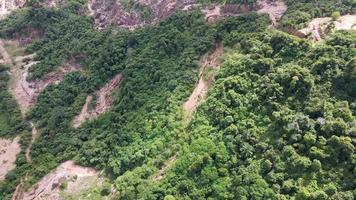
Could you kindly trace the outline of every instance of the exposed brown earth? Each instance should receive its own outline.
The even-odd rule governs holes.
[[[49,200],[63,200],[60,194],[60,184],[67,181],[68,185],[63,191],[64,193],[69,194],[74,194],[92,187],[102,182],[99,177],[99,172],[93,169],[88,167],[84,167],[77,165],[72,161],[66,161],[59,166],[54,170],[41,179],[38,183],[27,191],[22,194],[16,193],[17,197],[22,197],[20,198],[13,198],[13,200],[40,200],[44,199]]]
[[[151,10],[150,15],[146,18],[136,9],[125,8],[119,0],[109,1],[111,0],[91,0],[88,5],[89,15],[94,16],[95,20],[95,25],[98,29],[102,29],[107,27],[111,25],[115,25],[121,27],[133,29],[139,27],[147,25],[152,25],[169,16],[176,10],[181,9],[194,3],[193,0],[183,0],[179,1],[173,0],[142,0],[135,2],[138,6],[144,6]]]
[[[10,92],[18,102],[22,114],[25,114],[36,100],[38,96],[48,85],[53,84],[57,84],[61,82],[66,74],[80,70],[81,67],[76,63],[75,59],[70,60],[69,62],[62,66],[57,70],[46,75],[43,79],[31,81],[28,80],[29,72],[29,68],[39,62],[35,61],[34,60],[37,55],[33,54],[24,56],[19,56],[14,59],[14,64],[11,68],[11,78],[9,86],[9,90]]]
[[[195,88],[192,93],[188,99],[184,104],[183,107],[185,111],[188,115],[191,114],[202,101],[205,97],[208,91],[208,90],[213,82],[214,76],[213,74],[208,75],[207,80],[205,80],[204,75],[203,77],[205,71],[209,68],[215,68],[219,66],[220,62],[219,63],[219,58],[223,53],[224,52],[222,43],[217,43],[212,51],[211,51],[206,54],[201,58],[200,63],[201,69],[200,69],[198,82],[196,84]]]
[[[123,79],[123,75],[122,74],[118,74],[113,78],[98,91],[94,94],[95,97],[96,95],[96,105],[94,109],[90,109],[89,106],[93,99],[93,95],[89,95],[88,96],[84,105],[80,113],[74,118],[73,122],[73,126],[76,128],[80,126],[83,123],[88,120],[96,118],[96,117],[110,109],[110,108],[112,104],[112,100],[110,97],[110,95],[114,89],[118,87],[121,83]]]
[[[101,29],[106,28],[112,25],[132,29],[139,27],[156,24],[169,16],[174,12],[178,10],[183,10],[200,9],[207,14],[206,19],[210,21],[213,19],[230,16],[238,16],[252,11],[256,11],[259,13],[268,13],[272,20],[274,27],[277,21],[283,14],[287,8],[284,2],[280,0],[259,0],[256,4],[251,6],[244,4],[232,4],[218,5],[214,7],[208,6],[203,6],[196,3],[196,0],[146,0],[132,1],[131,5],[123,5],[120,0],[89,0],[88,7],[88,14],[94,17],[94,23],[96,28]],[[23,7],[27,0],[5,0],[6,3],[2,3],[2,8],[0,12],[0,16],[5,16],[13,10]],[[47,0],[40,3],[39,6],[50,7],[56,7],[64,0]],[[146,7],[150,14],[145,16],[137,7]]]
[[[15,168],[16,155],[21,151],[20,145],[19,143],[20,137],[16,137],[16,138],[12,140],[6,139],[0,139],[0,181],[4,179],[7,173],[11,170]]]
[[[240,16],[246,14],[250,12],[256,12],[260,14],[267,13],[270,17],[272,21],[272,27],[277,27],[277,22],[283,15],[287,9],[287,5],[281,0],[259,0],[256,4],[252,5],[240,4],[232,4],[218,5],[211,7],[212,6],[201,9],[205,16],[205,20],[208,22],[212,22],[216,20],[221,19],[232,16]]]
[[[278,20],[283,16],[287,9],[287,6],[284,1],[280,0],[260,0],[257,2],[257,6],[258,8],[257,13],[265,13],[269,14],[270,18],[272,22],[272,27],[277,27],[278,23]]]
[[[7,15],[12,11],[17,9],[23,7],[27,1],[28,0],[1,0],[0,5],[0,19],[4,18]]]
[[[323,39],[326,34],[334,29],[335,30],[349,30],[351,29],[356,30],[356,15],[343,15],[345,16],[341,16],[338,20],[334,21],[333,22],[331,17],[317,18],[313,19],[306,28],[299,30],[301,32],[305,34],[306,35],[310,35],[311,37],[312,42],[315,43]]]

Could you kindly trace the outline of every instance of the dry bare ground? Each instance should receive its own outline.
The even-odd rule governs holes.
[[[207,94],[208,90],[212,83],[214,78],[213,74],[209,75],[208,76],[206,81],[204,78],[204,73],[207,69],[208,68],[216,68],[220,64],[219,59],[219,58],[223,53],[224,52],[222,43],[217,43],[214,47],[214,49],[201,57],[200,64],[201,68],[200,69],[198,82],[197,82],[195,87],[192,93],[188,99],[184,104],[183,107],[185,111],[189,116],[201,102]]]
[[[29,71],[30,67],[38,63],[38,62],[34,60],[36,56],[34,53],[29,55],[21,56],[14,58],[14,65],[12,65],[10,73],[10,79],[9,90],[10,92],[18,102],[22,114],[25,114],[36,100],[38,96],[48,85],[53,84],[57,84],[61,82],[66,74],[80,70],[81,67],[77,64],[74,58],[67,63],[62,66],[57,70],[46,75],[43,79],[31,81],[28,81]]]
[[[257,13],[265,13],[269,14],[270,18],[272,22],[272,27],[276,27],[278,25],[277,23],[279,19],[283,16],[287,9],[287,6],[284,1],[280,0],[260,0],[257,2],[257,6],[258,8]]]
[[[142,0],[135,2],[139,5],[148,7],[151,11],[151,15],[146,18],[136,10],[127,8],[118,0],[111,1],[109,0],[90,0],[88,6],[89,14],[95,18],[95,27],[99,29],[105,28],[111,25],[115,25],[126,28],[133,29],[135,28],[154,24],[170,15],[175,11],[179,9],[182,9],[187,6],[193,4],[194,0],[183,0],[179,1],[175,0]]]
[[[99,172],[93,169],[88,167],[84,167],[77,165],[72,161],[66,161],[60,165],[54,170],[41,179],[38,183],[27,191],[22,194],[15,193],[12,200],[40,200],[44,199],[49,200],[60,200],[64,199],[60,195],[60,184],[67,181],[68,185],[63,191],[66,194],[76,194],[82,191],[101,183],[102,181],[99,177]]]
[[[205,20],[208,22],[212,22],[216,20],[232,16],[240,16],[248,13],[254,11],[260,14],[267,13],[270,17],[272,22],[272,26],[275,27],[277,26],[277,22],[283,15],[287,9],[287,5],[281,0],[259,0],[255,5],[237,4],[231,4],[219,5],[202,8],[201,10],[205,15]]]
[[[93,99],[93,95],[88,95],[86,99],[86,101],[80,113],[74,118],[73,122],[73,126],[76,128],[78,127],[87,120],[93,119],[110,109],[110,108],[112,104],[112,100],[110,97],[111,92],[120,85],[123,79],[123,74],[119,74],[114,77],[107,83],[98,91],[94,94],[96,97],[96,104],[95,108],[91,110],[89,106]]]
[[[0,139],[0,181],[4,179],[6,174],[11,170],[15,168],[15,164],[16,156],[21,150],[19,142],[20,138],[21,137],[16,137],[16,138],[12,140],[6,139]]]
[[[316,18],[312,20],[306,28],[299,30],[301,32],[305,34],[306,35],[311,35],[311,39],[313,43],[320,41],[328,31],[326,30],[330,27],[335,29],[336,30],[349,30],[351,29],[356,30],[356,15],[345,15],[340,17],[337,21],[332,21],[332,18],[328,17],[320,18]]]
[[[4,18],[7,15],[12,11],[22,7],[24,6],[27,0],[1,0],[0,3],[0,19]]]

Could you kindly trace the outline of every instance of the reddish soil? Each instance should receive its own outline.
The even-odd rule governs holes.
[[[212,51],[208,52],[207,54],[203,55],[200,61],[201,69],[200,69],[198,82],[196,84],[195,88],[192,93],[188,99],[184,104],[183,107],[185,111],[188,115],[191,114],[202,101],[205,97],[208,91],[208,90],[212,84],[214,78],[213,74],[208,75],[208,80],[205,80],[203,75],[205,71],[209,68],[215,68],[219,66],[220,62],[219,63],[219,58],[223,53],[224,52],[222,43],[217,43]]]
[[[0,139],[0,181],[4,179],[6,174],[11,170],[15,168],[15,164],[16,156],[21,150],[19,142],[20,138],[21,137],[16,137],[16,138],[12,140],[4,139]]]
[[[110,97],[110,95],[115,88],[119,87],[123,79],[123,78],[122,74],[118,74],[113,78],[98,91],[94,94],[96,97],[96,105],[94,109],[90,110],[89,106],[94,96],[90,95],[86,98],[86,101],[80,113],[74,118],[73,122],[73,126],[76,128],[78,127],[87,120],[96,118],[96,117],[110,109],[110,108],[112,104],[112,100]]]
[[[68,187],[62,192],[67,193],[76,193],[74,192],[85,190],[93,186],[92,184],[98,184],[101,182],[98,177],[100,173],[93,169],[88,167],[84,167],[77,165],[72,161],[66,161],[59,166],[54,170],[41,179],[38,183],[23,194],[16,193],[16,197],[22,197],[21,200],[40,200],[44,199],[51,200],[59,200],[63,199],[60,195],[60,184],[65,181],[68,182]],[[15,194],[13,198],[14,199],[20,200],[20,198],[15,198]]]

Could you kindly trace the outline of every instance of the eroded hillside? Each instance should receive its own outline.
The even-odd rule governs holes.
[[[4,11],[9,17],[0,22],[0,74],[0,112],[0,151],[0,198],[17,200],[30,199],[207,199],[339,199],[354,200],[354,163],[355,143],[352,138],[355,127],[355,72],[355,47],[354,16],[345,1],[304,1],[260,0],[256,1],[130,0],[93,0],[85,1],[45,0],[35,3],[11,16],[10,11],[23,6],[20,1],[7,1]],[[332,9],[341,10],[341,17],[330,18]],[[302,38],[298,38],[279,30],[287,31]]]

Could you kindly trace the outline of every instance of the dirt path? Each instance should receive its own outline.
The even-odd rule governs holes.
[[[93,95],[87,95],[86,101],[80,113],[74,118],[73,122],[73,126],[76,128],[80,126],[83,123],[88,120],[96,118],[96,117],[110,109],[110,108],[112,104],[112,100],[110,97],[110,95],[115,88],[119,87],[123,79],[123,74],[119,74],[114,77],[98,91],[93,94],[96,98],[96,104],[95,108],[91,110],[89,106],[93,99]]]
[[[0,181],[4,179],[7,173],[11,170],[15,168],[16,155],[21,151],[20,145],[19,143],[20,137],[16,137],[16,138],[12,140],[4,139],[0,139]]]
[[[301,32],[305,34],[306,35],[311,35],[311,39],[313,43],[315,43],[323,39],[323,37],[329,32],[333,30],[327,30],[333,22],[334,30],[349,30],[351,29],[356,30],[356,15],[345,15],[340,17],[337,21],[332,21],[332,18],[328,17],[320,18],[316,18],[312,20],[306,28],[299,30]]]
[[[158,181],[159,181],[164,178],[165,175],[168,169],[171,168],[172,165],[176,162],[177,158],[177,156],[175,155],[172,157],[164,163],[163,167],[157,172],[154,176],[153,180]]]
[[[31,122],[32,131],[32,135],[31,133],[32,137],[31,142],[27,149],[26,150],[26,158],[27,162],[31,163],[32,162],[31,151],[32,145],[34,142],[36,138],[37,134],[37,130],[33,123]]]
[[[63,189],[63,192],[67,194],[76,193],[84,190],[94,186],[100,183],[99,177],[99,172],[93,169],[88,167],[84,167],[77,165],[72,161],[66,161],[60,165],[54,170],[41,179],[38,183],[23,194],[17,196],[23,196],[22,200],[40,200],[44,199],[51,200],[59,200],[63,199],[60,195],[60,188],[61,183],[65,182],[69,183],[68,184],[67,188]],[[20,200],[19,198],[15,200]]]
[[[202,101],[205,97],[208,91],[208,90],[212,83],[214,78],[213,74],[208,75],[207,80],[205,80],[204,75],[204,74],[208,68],[216,68],[220,64],[219,59],[219,58],[223,53],[224,52],[222,43],[217,43],[214,48],[214,49],[201,57],[200,64],[201,68],[200,69],[198,82],[196,84],[195,88],[190,96],[183,106],[184,109],[186,114],[190,115]]]

